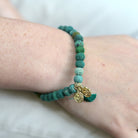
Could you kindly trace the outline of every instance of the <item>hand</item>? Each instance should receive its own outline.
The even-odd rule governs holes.
[[[138,125],[138,41],[128,36],[104,36],[102,37],[85,38],[85,56],[86,54],[85,62],[86,66],[84,68],[83,85],[89,87],[93,91],[94,89],[97,93],[97,98],[93,102],[87,103],[88,102],[77,103],[73,100],[69,100],[67,97],[58,101],[57,102],[69,112],[77,116],[91,124],[107,132],[116,138],[138,138],[138,131],[137,133]]]

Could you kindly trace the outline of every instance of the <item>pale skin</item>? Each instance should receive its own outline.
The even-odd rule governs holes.
[[[115,138],[138,138],[137,128],[138,130],[138,41],[126,35],[115,35],[117,36],[112,36],[90,37],[84,38],[85,50],[85,56],[86,54],[83,80],[83,84],[98,94],[94,102],[88,103],[85,102],[81,103],[77,103],[73,100],[69,100],[68,97],[65,98],[56,102],[70,113],[76,116],[92,125],[105,131]],[[0,18],[0,31],[1,29],[0,40],[0,88],[5,89],[17,89],[35,91],[42,93],[44,93],[63,88],[73,83],[75,64],[75,52],[73,40],[69,35],[62,31],[50,27],[18,20],[12,20],[4,18]],[[20,14],[15,14],[15,19],[16,17]]]

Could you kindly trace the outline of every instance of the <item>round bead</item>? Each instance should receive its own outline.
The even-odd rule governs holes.
[[[80,33],[78,32],[74,32],[72,35],[73,40],[74,39],[76,35],[80,35]]]
[[[70,96],[70,93],[68,87],[65,87],[63,90],[63,95],[66,96]]]
[[[75,70],[75,74],[78,75],[82,75],[84,71],[83,68],[76,68]]]
[[[82,83],[83,79],[83,77],[79,75],[76,75],[74,78],[74,82],[81,83]]]
[[[64,26],[59,26],[58,29],[64,30]]]
[[[78,32],[74,29],[68,33],[72,36],[73,33],[76,32]]]
[[[63,91],[61,88],[60,91],[59,89],[56,95],[58,99],[63,98],[64,98]]]
[[[71,84],[69,87],[70,94],[75,93],[77,92],[75,88],[74,89],[74,84]]]
[[[76,67],[78,67],[83,68],[85,65],[84,61],[76,61]]]
[[[65,28],[65,31],[68,33],[73,30],[73,27],[69,26]]]
[[[79,34],[75,35],[74,39],[73,37],[74,41],[81,40],[83,41],[83,37]]]
[[[77,53],[76,56],[76,60],[84,60],[85,58],[85,57],[84,53]]]
[[[58,100],[57,96],[57,92],[59,91],[54,91],[53,94],[53,100]]]
[[[40,100],[41,98],[44,102],[44,94],[41,94],[40,96]]]
[[[76,53],[84,53],[84,47],[80,46],[76,48]]]
[[[53,100],[53,93],[49,93],[48,93],[46,98],[45,96],[46,99],[44,100],[51,101]]]
[[[81,46],[85,46],[84,45],[83,41],[79,40],[78,39],[75,43],[75,47]]]
[[[44,94],[44,101],[48,101],[48,94]]]

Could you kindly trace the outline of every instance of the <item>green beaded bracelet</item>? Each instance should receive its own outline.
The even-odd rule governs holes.
[[[91,94],[91,90],[86,87],[82,85],[83,78],[82,76],[84,71],[83,68],[85,65],[84,61],[85,57],[84,52],[85,52],[83,39],[82,35],[73,28],[74,27],[68,26],[60,26],[57,28],[68,33],[73,38],[75,47],[76,49],[76,66],[74,80],[74,84],[69,85],[69,86],[59,90],[54,91],[50,93],[40,94],[36,92],[34,93],[36,94],[44,101],[55,101],[59,99],[66,97],[64,96],[69,96],[73,94],[74,94],[74,100],[78,103],[85,101],[87,102],[91,102],[95,100],[96,96],[96,94]]]

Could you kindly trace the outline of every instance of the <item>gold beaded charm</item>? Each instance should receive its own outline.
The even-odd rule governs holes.
[[[82,83],[76,83],[74,84],[76,91],[77,89],[77,92],[74,96],[74,100],[79,103],[84,101],[84,95],[86,97],[90,97],[91,96],[91,92],[90,89],[82,85]]]
[[[75,92],[74,99],[77,103],[80,103],[84,101],[84,97],[82,93],[78,91],[77,92],[76,94]]]

